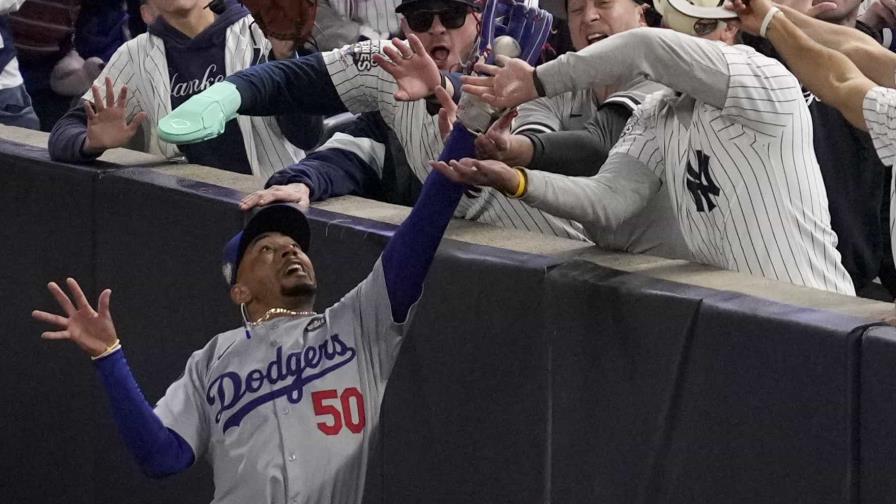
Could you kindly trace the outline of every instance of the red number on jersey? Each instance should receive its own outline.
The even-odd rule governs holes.
[[[366,424],[366,415],[363,395],[357,388],[351,387],[343,390],[341,395],[334,389],[325,390],[312,392],[312,400],[315,416],[327,416],[331,418],[332,422],[318,422],[317,426],[320,431],[329,436],[340,434],[344,424],[353,434],[361,433]],[[340,399],[337,405],[324,403],[330,401]]]

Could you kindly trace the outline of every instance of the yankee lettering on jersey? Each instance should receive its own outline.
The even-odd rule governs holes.
[[[206,400],[210,406],[219,405],[215,417],[215,422],[220,423],[224,415],[234,409],[223,422],[222,429],[225,434],[230,428],[239,426],[243,418],[257,408],[278,398],[285,396],[291,404],[297,404],[303,400],[305,386],[350,363],[356,356],[356,350],[341,340],[338,334],[333,334],[318,345],[312,345],[294,352],[284,353],[282,345],[277,347],[274,358],[266,365],[243,374],[233,371],[224,371],[211,380],[206,393]],[[273,390],[260,394],[266,382]]]

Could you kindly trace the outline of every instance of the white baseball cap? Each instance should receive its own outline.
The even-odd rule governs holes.
[[[676,31],[693,35],[700,35],[695,29],[695,24],[702,20],[721,20],[734,19],[738,17],[735,12],[724,7],[725,0],[654,0],[655,9],[663,16],[663,24]]]

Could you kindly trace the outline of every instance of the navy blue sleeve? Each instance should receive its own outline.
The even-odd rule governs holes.
[[[320,141],[323,130],[323,117],[319,115],[312,115],[301,113],[289,114],[279,115],[275,117],[277,123],[284,137],[291,143],[297,147],[304,150],[310,150],[317,146]]]
[[[303,183],[309,187],[311,201],[322,201],[332,197],[352,194],[365,197],[372,197],[381,190],[379,175],[375,170],[361,160],[357,155],[341,149],[326,149],[311,153],[299,163],[291,165],[275,173],[267,182],[265,187],[295,183]]]
[[[240,93],[241,103],[238,113],[242,115],[265,116],[302,112],[309,114],[332,115],[347,111],[332,82],[321,54],[315,53],[294,59],[272,61],[254,66],[228,76],[226,80],[234,84]]]
[[[87,117],[83,107],[83,101],[79,101],[79,104],[72,108],[53,125],[48,141],[48,149],[50,158],[56,161],[74,163],[92,162],[100,155],[86,155],[81,151],[87,132]]]
[[[160,478],[181,472],[193,464],[195,456],[189,444],[177,433],[165,427],[144,398],[128,366],[122,349],[94,362],[108,396],[113,416],[125,443],[146,475],[155,478]]]
[[[338,144],[332,145],[333,138],[301,161],[276,172],[267,182],[265,187],[295,183],[303,183],[309,187],[311,201],[322,201],[329,198],[348,194],[371,198],[376,198],[381,195],[382,189],[380,171],[366,162],[360,155],[370,156],[370,153],[364,153],[362,142],[373,142],[380,145],[385,153],[388,134],[376,113],[364,113],[353,119],[341,132]],[[358,142],[357,147],[353,150],[355,138]],[[382,167],[384,158],[377,160]]]
[[[465,189],[464,185],[454,183],[437,171],[432,171],[427,178],[416,204],[407,218],[397,230],[383,252],[382,263],[386,286],[392,310],[393,320],[399,323],[404,322],[411,307],[421,295],[424,281],[444,232]],[[445,161],[475,156],[474,145],[474,136],[457,122],[439,159]]]

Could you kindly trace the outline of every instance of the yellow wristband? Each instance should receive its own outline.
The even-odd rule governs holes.
[[[104,352],[99,355],[91,357],[91,360],[97,360],[105,357],[113,353],[121,348],[120,340],[116,339],[114,343],[106,348]]]
[[[515,193],[507,195],[513,198],[518,199],[525,195],[527,190],[527,177],[525,169],[521,167],[517,166],[513,169],[517,170],[520,176],[517,189]]]

